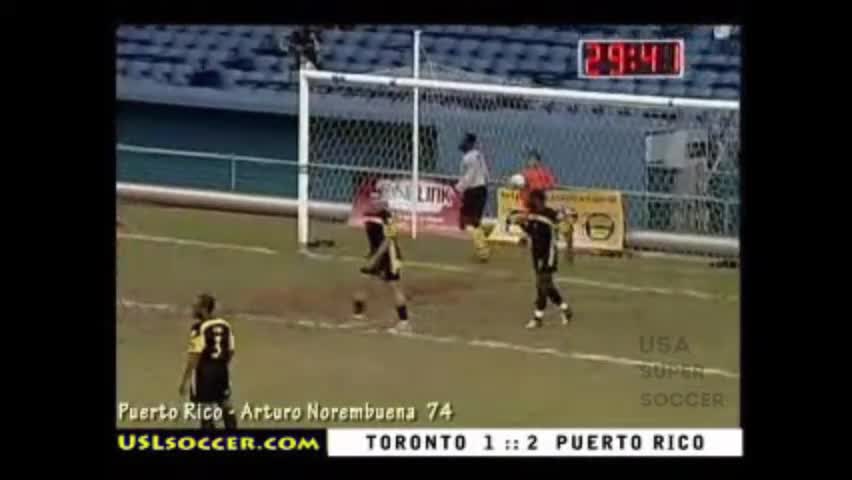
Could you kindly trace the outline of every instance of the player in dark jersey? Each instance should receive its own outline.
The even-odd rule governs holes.
[[[187,362],[180,385],[179,392],[182,397],[186,395],[187,385],[190,381],[190,400],[208,409],[216,406],[221,407],[226,431],[237,429],[236,414],[230,402],[230,384],[229,365],[235,353],[235,344],[233,331],[228,321],[213,316],[215,308],[215,298],[208,294],[201,294],[193,306],[193,316],[195,321],[191,328]],[[215,429],[215,421],[208,419],[201,419],[201,429]]]
[[[406,297],[400,285],[400,276],[402,265],[402,258],[397,239],[397,229],[391,213],[387,207],[386,203],[373,197],[371,206],[365,214],[364,226],[369,246],[369,251],[366,265],[360,269],[361,273],[369,277],[376,278],[387,284],[393,293],[397,312],[398,322],[394,330],[401,331],[410,331],[411,327],[408,318],[407,303]],[[353,319],[358,320],[366,319],[366,294],[363,290],[356,293],[353,303]]]
[[[561,234],[569,244],[566,253],[569,263],[573,262],[571,238],[571,224],[568,214],[560,212],[546,206],[545,193],[539,189],[530,193],[529,200],[529,210],[525,212],[517,211],[509,215],[507,222],[518,224],[526,233],[530,240],[533,265],[536,276],[536,295],[534,315],[525,328],[541,328],[544,309],[548,299],[555,305],[559,306],[563,325],[567,325],[574,314],[553,282],[553,275],[558,269],[558,240]]]

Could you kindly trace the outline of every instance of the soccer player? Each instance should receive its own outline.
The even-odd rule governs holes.
[[[401,262],[402,258],[397,239],[397,228],[386,203],[373,197],[372,205],[365,214],[365,230],[369,246],[369,250],[367,262],[360,270],[363,275],[383,281],[391,289],[395,301],[398,320],[395,330],[406,332],[412,330],[408,318],[407,299],[400,285]],[[353,302],[353,319],[358,320],[366,319],[366,294],[363,290],[355,294]]]
[[[515,223],[522,227],[530,239],[533,265],[536,276],[536,295],[534,316],[525,326],[530,329],[541,327],[544,310],[549,300],[560,308],[562,324],[567,325],[572,318],[573,312],[555,285],[552,276],[558,269],[558,256],[557,243],[560,235],[564,235],[568,244],[567,253],[569,264],[573,262],[570,221],[566,214],[547,207],[545,194],[541,189],[530,192],[529,211],[516,211],[509,215],[506,223]]]
[[[483,154],[476,148],[477,138],[473,133],[467,133],[459,146],[463,154],[461,165],[462,176],[455,186],[455,190],[462,193],[462,203],[460,215],[460,229],[470,232],[472,237],[475,253],[481,261],[487,261],[490,256],[490,252],[485,233],[481,226],[481,220],[487,200],[487,185],[489,174]]]
[[[545,192],[556,187],[557,182],[556,178],[552,172],[543,162],[540,153],[536,150],[532,150],[528,153],[527,164],[521,174],[524,178],[524,186],[520,193],[521,203],[525,209],[529,209],[529,196],[533,191],[540,190]]]
[[[191,328],[187,362],[178,391],[182,397],[186,395],[187,385],[191,380],[190,393],[190,400],[200,404],[205,408],[220,407],[223,412],[225,430],[235,430],[237,426],[236,414],[230,402],[230,385],[229,364],[235,353],[234,331],[226,320],[213,316],[217,300],[209,294],[200,294],[193,306],[193,316],[195,321]],[[216,429],[215,420],[201,419],[201,428],[205,430]]]

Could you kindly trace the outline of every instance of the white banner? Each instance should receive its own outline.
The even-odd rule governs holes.
[[[529,456],[558,457],[562,456],[601,457],[614,456],[641,457],[742,456],[742,428],[683,429],[417,429],[333,429],[328,430],[328,456],[380,456],[384,457],[451,456],[463,457],[510,456]]]

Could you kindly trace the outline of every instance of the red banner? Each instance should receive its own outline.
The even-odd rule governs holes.
[[[465,234],[459,227],[459,217],[461,202],[461,197],[451,185],[422,179],[419,183],[419,192],[417,204],[417,213],[418,233],[433,233],[448,236],[466,238]],[[349,226],[362,226],[364,214],[376,200],[372,197],[377,194],[379,199],[385,202],[393,214],[400,232],[409,232],[411,225],[411,196],[412,180],[407,179],[376,179],[366,182],[356,194],[349,219]]]

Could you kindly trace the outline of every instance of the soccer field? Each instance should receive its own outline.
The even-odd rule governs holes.
[[[713,270],[704,264],[671,259],[578,257],[574,267],[562,266],[557,283],[572,303],[576,318],[570,327],[560,326],[556,310],[549,306],[543,329],[529,331],[522,328],[531,315],[534,289],[528,250],[513,246],[498,247],[490,264],[472,263],[470,242],[434,237],[400,240],[404,259],[403,284],[409,294],[414,335],[407,337],[386,332],[396,319],[389,293],[375,289],[368,304],[369,324],[349,323],[351,294],[362,281],[357,270],[367,248],[363,232],[340,224],[314,222],[314,237],[334,240],[337,246],[323,250],[321,259],[298,254],[294,219],[124,204],[120,211],[129,228],[118,235],[117,400],[139,405],[180,404],[177,392],[190,326],[188,307],[201,290],[215,294],[235,331],[237,351],[233,364],[233,400],[239,410],[245,402],[276,407],[301,406],[314,401],[330,406],[412,406],[418,409],[418,422],[392,426],[535,427],[733,427],[739,425],[739,270]],[[453,421],[427,418],[427,402],[452,403]],[[251,427],[344,426],[352,423],[307,423],[242,422]],[[706,402],[674,406],[672,402],[687,393]],[[196,427],[192,422],[155,422],[145,426]],[[682,365],[701,366],[687,375],[675,368]],[[118,421],[119,427],[140,425]]]

